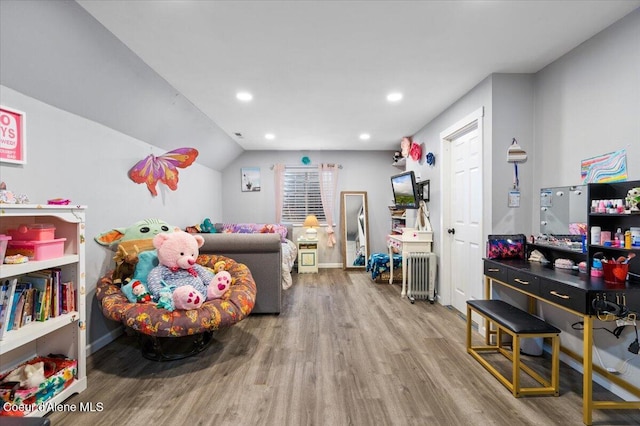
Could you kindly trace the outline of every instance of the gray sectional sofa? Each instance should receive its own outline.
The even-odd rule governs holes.
[[[260,313],[279,314],[281,310],[282,280],[282,248],[280,235],[274,234],[202,233],[204,244],[200,249],[200,254],[219,254],[230,258],[247,266],[250,270],[257,286],[256,302],[252,314]]]

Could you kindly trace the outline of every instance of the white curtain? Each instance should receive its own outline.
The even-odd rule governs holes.
[[[275,164],[274,167],[275,192],[276,214],[276,218],[275,223],[281,223],[282,219],[283,194],[284,192],[284,174],[285,166],[282,164]],[[293,236],[288,237],[292,238]]]
[[[338,172],[339,168],[337,164],[319,164],[319,177],[321,197],[324,211],[327,222],[327,247],[333,247],[336,243],[335,233],[332,225],[333,223],[333,216],[335,201],[335,196],[337,189]]]

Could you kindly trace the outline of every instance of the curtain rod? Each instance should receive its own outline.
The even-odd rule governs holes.
[[[316,165],[285,165],[286,168],[291,168],[310,169],[316,169],[319,167]],[[336,166],[340,169],[344,168],[341,164],[329,163],[327,164],[331,166]],[[275,165],[270,165],[270,170],[274,170]]]

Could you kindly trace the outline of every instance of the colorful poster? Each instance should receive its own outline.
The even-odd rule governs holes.
[[[26,164],[25,113],[1,106],[0,106],[0,161],[9,163]]]
[[[622,181],[627,181],[626,152],[624,149],[622,150],[582,160],[581,165],[581,177],[584,183],[600,183]]]

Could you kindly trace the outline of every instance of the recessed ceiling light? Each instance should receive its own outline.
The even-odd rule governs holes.
[[[369,140],[370,138],[370,134],[366,133],[361,133],[363,134],[360,134],[359,138],[362,140]]]
[[[403,94],[399,92],[394,92],[387,95],[387,100],[390,102],[396,102],[400,101],[403,97]]]
[[[246,102],[250,101],[253,99],[253,95],[251,93],[247,92],[239,92],[236,94],[236,98],[239,100]]]
[[[267,133],[266,135],[265,133],[265,139],[269,140],[273,140],[275,139],[275,135],[271,133]]]

